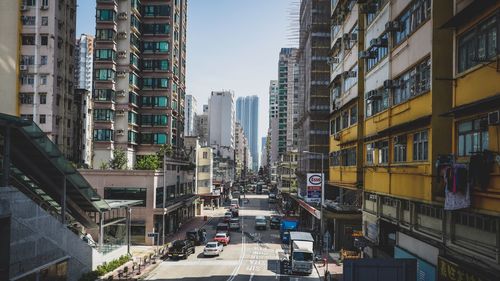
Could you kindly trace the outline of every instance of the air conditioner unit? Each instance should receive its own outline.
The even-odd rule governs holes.
[[[405,144],[407,142],[407,138],[406,135],[403,135],[399,136],[395,136],[393,139],[394,144]]]
[[[126,58],[126,56],[127,52],[123,50],[121,51],[119,51],[117,55],[118,55],[119,58]]]
[[[126,93],[125,90],[119,90],[118,92],[117,90],[117,95],[121,97],[125,97]]]
[[[340,61],[341,60],[337,57],[328,57],[327,62],[327,64],[331,65],[334,64],[338,64]]]
[[[23,71],[27,71],[28,70],[28,66],[26,65],[20,65],[20,70]]]
[[[126,76],[127,72],[123,71],[119,71],[118,73],[117,71],[117,76],[122,78]]]
[[[43,5],[39,8],[42,10],[48,10],[49,8],[49,6],[47,5]]]
[[[488,112],[488,125],[498,125],[500,121],[499,118],[499,111]]]
[[[392,32],[401,31],[402,27],[402,24],[398,21],[390,21],[385,24],[385,31]]]
[[[341,137],[341,136],[340,132],[338,132],[334,134],[334,140],[339,141],[340,141]]]
[[[378,90],[372,90],[368,92],[367,91],[366,98],[367,100],[371,100],[380,99],[382,97],[381,92],[380,94]]]
[[[399,82],[398,80],[394,80],[388,79],[389,80],[385,80],[383,84],[384,88],[388,89],[391,88],[395,88],[399,86]]]
[[[360,5],[360,13],[363,14],[372,14],[376,12],[377,10],[377,5],[373,3],[366,3],[368,4],[364,4]]]
[[[384,38],[375,38],[371,40],[370,41],[370,46],[373,47],[387,47],[388,45],[388,40]]]
[[[121,39],[126,39],[127,37],[127,33],[125,32],[119,32],[118,34],[118,38]]]
[[[116,113],[117,116],[124,116],[125,115],[125,111],[123,110],[117,110]]]
[[[121,12],[120,14],[119,12],[118,19],[123,20],[127,20],[128,18],[128,16],[126,12]]]
[[[359,52],[359,58],[362,59],[370,59],[375,58],[378,54],[377,52],[373,51],[366,50],[368,51],[363,51]]]
[[[357,76],[357,72],[355,71],[346,71],[342,73],[342,75],[344,79],[347,78],[356,78]]]
[[[119,135],[123,136],[124,134],[124,130],[122,129],[120,129],[116,131],[117,133],[117,135]]]

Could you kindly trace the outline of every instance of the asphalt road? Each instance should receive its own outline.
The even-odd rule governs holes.
[[[195,254],[190,256],[185,260],[165,260],[150,274],[146,280],[179,280],[194,281],[199,280],[222,281],[248,281],[277,280],[288,281],[311,280],[320,280],[315,270],[310,276],[287,276],[280,273],[280,262],[288,248],[280,242],[278,230],[255,230],[254,225],[254,218],[259,215],[268,216],[274,214],[273,204],[268,204],[267,195],[246,195],[250,202],[240,207],[240,222],[243,228],[238,232],[231,232],[231,241],[229,245],[224,247],[224,250],[219,257],[203,257],[203,246],[197,246]],[[207,227],[209,241],[215,234],[215,226],[220,220],[214,218]]]

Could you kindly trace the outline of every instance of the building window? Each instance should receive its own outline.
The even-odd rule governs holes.
[[[144,8],[144,16],[147,17],[152,17],[163,16],[163,17],[172,15],[171,14],[171,10],[170,5],[145,5]]]
[[[341,113],[342,121],[342,129],[348,128],[349,126],[349,110],[345,110]]]
[[[48,17],[44,16],[42,17],[41,18],[41,25],[44,26],[48,26]]]
[[[22,114],[21,113],[20,118],[26,120],[33,121],[33,114]]]
[[[158,126],[166,126],[168,123],[168,116],[166,115],[141,115],[141,125]]]
[[[443,209],[439,207],[434,206],[425,204],[419,204],[417,210],[417,214],[426,216],[442,220],[443,216]]]
[[[35,63],[35,57],[30,55],[22,55],[20,60],[22,65],[34,65]]]
[[[495,57],[499,52],[500,48],[500,44],[498,38],[499,28],[499,15],[497,14],[482,22],[473,29],[458,37],[457,41],[458,51],[458,73],[463,72],[485,61],[488,61]]]
[[[351,126],[357,123],[357,104],[355,105],[354,106],[350,108],[350,122]]]
[[[23,104],[33,104],[33,93],[20,93],[19,97],[20,99],[20,103]]]
[[[379,141],[377,144],[377,145],[379,152],[379,164],[387,164],[389,159],[389,145],[388,141]]]
[[[341,150],[342,166],[355,166],[356,164],[356,147],[352,147],[354,148],[350,148]]]
[[[348,77],[344,79],[344,84],[343,82],[344,89],[343,87],[344,93],[345,93],[357,84],[358,76],[358,67],[359,66],[355,65],[346,73],[348,73]]]
[[[109,129],[94,129],[93,133],[93,137],[94,141],[113,141],[113,131]]]
[[[47,85],[47,75],[40,75],[40,85]]]
[[[381,39],[383,43],[379,45],[370,46],[367,50],[370,54],[366,60],[367,68],[366,67],[366,72],[370,71],[384,59],[387,57],[388,53],[388,47],[387,43],[388,37],[387,33],[385,33],[379,38]]]
[[[143,88],[149,88],[153,89],[160,88],[168,88],[169,81],[168,78],[143,78]]]
[[[45,93],[40,93],[39,98],[39,103],[42,104],[46,104],[47,102],[47,94]]]
[[[96,39],[99,40],[104,40],[106,41],[113,40],[117,32],[112,29],[96,29]]]
[[[36,17],[34,16],[22,16],[21,19],[23,25],[31,26],[35,25],[35,21]]]
[[[106,61],[115,60],[116,58],[116,52],[112,49],[97,49],[95,52],[95,59],[98,60],[102,60]]]
[[[366,144],[366,163],[368,164],[372,164],[374,163],[375,153],[375,144],[373,143],[368,143],[370,144]]]
[[[34,85],[34,75],[30,74],[24,74],[20,76],[21,81],[21,85]]]
[[[408,9],[397,19],[401,26],[401,30],[395,32],[394,40],[395,46],[403,41],[419,28],[424,22],[430,18],[431,12],[431,0],[416,0],[410,4]]]
[[[475,152],[479,152],[483,151],[489,147],[489,136],[488,132],[487,119],[486,117],[460,122],[457,123],[457,131],[458,135],[457,152],[458,156],[468,156]]]
[[[43,54],[40,58],[40,65],[46,65],[47,63],[47,61],[48,57],[44,55]]]
[[[146,207],[146,200],[147,188],[121,187],[104,187],[104,198],[114,200],[140,200],[143,202],[136,206]]]
[[[111,80],[115,78],[115,71],[112,69],[96,69],[95,72],[95,79],[103,81],[104,80]]]
[[[46,35],[40,35],[41,43],[41,45],[46,46],[48,45],[48,35],[44,34]]]
[[[394,162],[406,162],[407,160],[407,149],[406,136],[396,136],[394,140]]]
[[[169,34],[170,30],[170,25],[166,23],[161,23],[163,24],[144,24],[143,27],[143,33],[146,34]]]
[[[114,111],[110,109],[94,109],[93,115],[95,121],[113,121],[114,119]]]
[[[98,9],[96,12],[96,17],[98,21],[115,21],[116,17],[116,13],[114,10],[108,9]]]
[[[141,144],[167,144],[168,135],[163,133],[142,133],[141,136]]]
[[[115,92],[111,89],[95,89],[94,92],[93,97],[94,101],[115,101]]]
[[[479,229],[487,232],[496,233],[497,231],[496,218],[486,215],[461,212],[453,212],[453,220],[455,224],[466,226],[473,228]]]
[[[151,52],[158,52],[163,53],[168,52],[169,48],[169,42],[165,41],[158,41],[156,42],[144,42],[143,45],[143,50],[146,52],[150,51]]]
[[[428,92],[430,89],[431,80],[430,77],[431,71],[430,58],[427,59],[403,74],[399,78],[395,80],[397,85],[394,91],[393,104],[396,105],[404,102],[415,96]]]
[[[367,14],[367,26],[371,24],[370,23],[374,21],[374,20],[380,12],[387,2],[387,0],[373,0],[371,3],[371,8]]]
[[[422,131],[414,134],[413,137],[413,160],[416,161],[424,161],[428,159],[428,131],[426,130],[427,131]]]
[[[389,93],[388,89],[383,88],[379,88],[373,92],[368,92],[365,94],[366,106],[366,116],[369,117],[374,115],[385,110],[389,107]]]
[[[23,34],[21,40],[22,45],[35,45],[35,35],[33,34]]]
[[[135,125],[139,123],[137,123],[138,115],[138,114],[134,112],[128,112],[128,123],[131,124]]]
[[[128,134],[128,139],[127,139],[129,143],[137,143],[138,139],[138,133],[133,131],[130,131],[129,129]]]
[[[334,151],[336,152],[332,152],[329,154],[330,162],[330,166],[340,166],[341,160],[341,151]]]
[[[208,159],[208,152],[203,152],[203,159]]]

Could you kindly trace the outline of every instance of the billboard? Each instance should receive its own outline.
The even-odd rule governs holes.
[[[323,181],[323,175],[320,173],[309,173],[308,172],[306,182],[307,180],[307,187],[306,202],[311,203],[321,203],[321,193]]]

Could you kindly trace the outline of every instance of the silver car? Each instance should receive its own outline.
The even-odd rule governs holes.
[[[231,218],[229,222],[229,226],[230,230],[239,230],[240,228],[240,223],[238,218]]]
[[[223,246],[221,243],[217,242],[208,242],[205,246],[204,250],[203,251],[204,256],[219,256],[220,254],[223,250]]]

